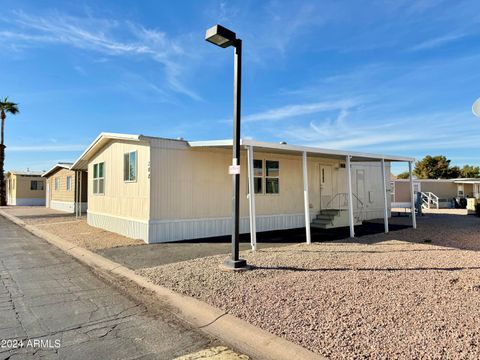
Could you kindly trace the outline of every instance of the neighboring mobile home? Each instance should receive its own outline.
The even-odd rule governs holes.
[[[422,196],[424,207],[428,207],[430,202],[430,207],[439,208],[446,208],[451,207],[453,198],[480,198],[480,179],[470,178],[459,178],[455,179],[413,179],[415,193],[420,192]],[[397,203],[409,202],[409,191],[410,181],[407,179],[396,179],[391,181],[392,193],[392,202]]]
[[[88,171],[88,205],[87,218],[89,224],[151,243],[201,238],[231,234],[231,177],[227,169],[232,163],[232,140],[195,142],[137,135],[101,133],[72,166],[72,170]],[[390,204],[389,181],[384,174],[390,174],[390,161],[413,162],[412,158],[357,153],[261,142],[241,140],[241,233],[251,232],[253,239],[256,232],[305,227],[306,224],[323,228],[349,226],[353,237],[354,226],[365,220],[384,217],[388,222]],[[248,196],[248,182],[255,192]]]
[[[6,175],[6,179],[7,205],[34,206],[45,206],[45,179],[41,178],[42,172],[26,171],[9,171]]]
[[[86,173],[82,171],[77,171],[69,170],[73,163],[57,163],[56,165],[42,175],[46,180],[46,206],[52,209],[72,213],[74,213],[76,209],[76,204],[80,205],[81,212],[86,212],[87,208],[87,190],[88,182]]]

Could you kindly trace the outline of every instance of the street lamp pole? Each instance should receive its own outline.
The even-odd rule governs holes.
[[[219,25],[217,25],[207,30],[206,35],[206,40],[220,47],[225,48],[230,46],[234,47],[234,100],[233,125],[232,167],[230,172],[232,175],[232,238],[231,257],[224,262],[224,267],[231,270],[242,270],[248,268],[247,262],[239,257],[240,223],[240,172],[239,168],[240,162],[240,145],[241,123],[241,80],[242,58],[242,40],[237,38],[235,33]]]

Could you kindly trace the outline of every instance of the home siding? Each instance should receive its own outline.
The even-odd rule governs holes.
[[[152,162],[151,171],[151,213],[149,242],[158,242],[226,235],[231,232],[231,177],[228,173],[228,167],[231,163],[231,149],[191,148],[185,142],[168,140],[152,142],[151,155]],[[257,231],[264,231],[304,227],[303,169],[301,156],[285,155],[258,151],[254,154],[254,159],[276,160],[280,162],[280,194],[256,194]],[[320,166],[329,166],[331,170],[331,198],[337,193],[346,193],[346,170],[338,165],[343,161],[313,157],[309,157],[308,164],[311,217],[320,211]],[[355,214],[365,220],[383,216],[383,201],[381,168],[379,163],[354,163],[352,167],[353,174],[358,169],[365,170],[365,194],[371,196],[365,200],[366,209],[361,210],[356,206]],[[247,154],[243,148],[241,152],[240,221],[241,232],[249,232],[247,188]],[[329,199],[323,198],[323,207]],[[355,177],[352,183],[355,189],[356,183]],[[387,163],[387,174],[391,167]]]
[[[457,184],[453,183],[453,181],[440,181],[436,180],[428,181],[417,181],[413,181],[420,184],[420,191],[425,192],[432,192],[441,199],[451,199],[457,196]],[[410,182],[407,180],[395,180],[395,202],[411,202],[410,187]]]
[[[52,175],[47,179],[49,185],[50,197],[50,201],[75,202],[75,187],[76,183],[75,178],[75,172],[67,169],[61,169]],[[67,178],[69,175],[71,178],[71,187],[70,191],[67,191]],[[55,180],[57,177],[59,180],[59,188],[57,191],[55,188]]]
[[[30,176],[14,175],[10,175],[9,179],[11,178],[15,183],[15,189],[9,191],[9,205],[28,205],[41,206],[45,205],[45,192],[46,184],[45,179],[39,176]],[[43,190],[31,190],[31,181],[38,181],[43,182]]]
[[[148,222],[150,210],[150,184],[149,173],[150,151],[148,143],[143,143],[124,141],[116,141],[108,144],[89,161],[88,170],[88,223],[112,231],[131,237],[148,241]],[[124,153],[137,151],[137,180],[133,182],[125,182],[123,172]],[[93,165],[104,161],[105,186],[103,195],[93,193]]]

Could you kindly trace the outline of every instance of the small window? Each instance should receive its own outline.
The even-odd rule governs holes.
[[[104,193],[104,162],[100,162],[102,163],[94,164],[93,167],[93,193],[99,195],[103,195]]]
[[[263,193],[263,160],[254,160],[254,192],[255,194],[259,194]]]
[[[54,177],[54,190],[58,191],[60,187],[60,180],[57,176],[55,179]]]
[[[67,176],[66,181],[66,187],[67,191],[71,191],[71,182],[72,178],[71,176]]]
[[[133,152],[125,153],[124,156],[124,181],[132,182],[136,181],[137,177],[137,152],[135,151]]]
[[[278,194],[279,192],[279,161],[275,161],[267,160],[265,162],[266,172],[265,176],[266,186],[266,193],[269,194]]]
[[[31,190],[43,190],[44,188],[43,181],[31,181]]]

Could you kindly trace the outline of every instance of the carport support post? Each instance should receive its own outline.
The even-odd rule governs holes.
[[[382,174],[382,186],[384,201],[384,221],[385,233],[389,232],[388,211],[387,189],[386,186],[386,175],[385,160],[383,159],[381,160]]]
[[[80,169],[79,174],[80,174],[79,187],[79,196],[78,194],[79,202],[79,215],[81,218],[82,212],[82,183],[83,173]]]
[[[353,203],[352,187],[351,166],[351,157],[349,154],[346,158],[347,177],[348,177],[347,181],[348,187],[348,204],[349,218],[350,236],[352,239],[355,235],[354,230],[354,224]]]
[[[416,216],[415,201],[414,186],[412,170],[412,163],[413,162],[409,161],[409,177],[410,183],[411,203],[411,210],[412,222],[412,226],[415,230],[417,226],[416,223]]]
[[[76,171],[74,171],[75,177],[74,176],[75,192],[75,199],[74,204],[75,216],[77,219],[78,215],[78,206],[77,208],[78,200],[78,172]]]
[[[79,185],[80,179],[79,181],[80,171],[77,171],[76,182],[77,182],[76,186],[77,200],[77,218],[80,214],[79,205]]]
[[[252,146],[248,146],[247,149],[248,171],[248,178],[249,208],[250,226],[250,230],[251,246],[253,251],[257,250],[256,239],[256,216],[255,201],[254,178],[254,154]]]
[[[311,239],[310,218],[310,210],[309,212],[310,205],[309,200],[308,177],[308,172],[307,153],[303,152],[303,174],[304,196],[305,219],[306,233],[306,240],[307,244],[311,244]]]

